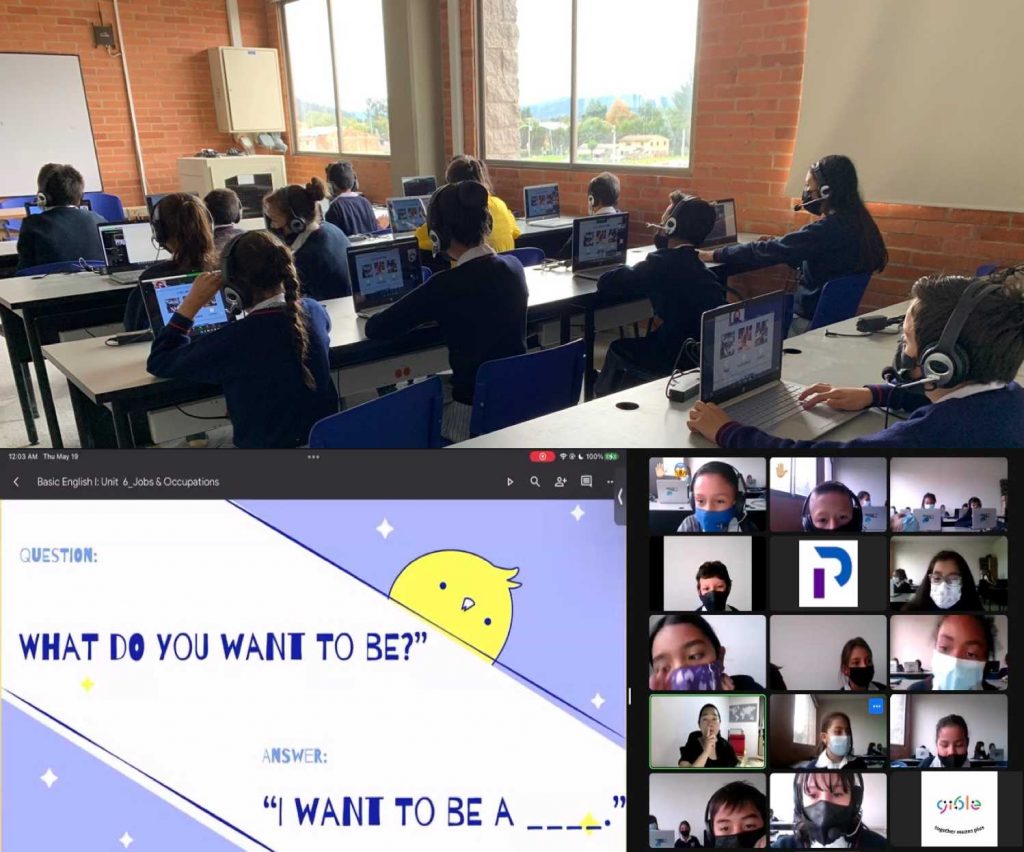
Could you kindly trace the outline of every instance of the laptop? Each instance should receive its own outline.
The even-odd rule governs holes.
[[[97,226],[103,250],[106,274],[118,284],[134,284],[139,280],[141,272],[156,261],[160,249],[155,244],[152,238],[152,229],[149,222],[119,222],[115,223],[102,223]]]
[[[938,509],[930,509],[918,508],[913,510],[914,515],[920,532],[940,532],[942,528],[942,512]]]
[[[688,490],[685,482],[674,479],[670,480],[664,479],[658,479],[656,483],[658,502],[665,504],[686,504],[689,502],[688,497]]]
[[[866,531],[885,532],[887,516],[885,507],[875,507],[862,507],[862,530]]]
[[[350,247],[347,253],[354,305],[358,317],[366,318],[382,311],[421,284],[422,278],[419,247],[414,237],[386,243],[373,243],[363,246]]]
[[[670,830],[650,830],[649,848],[674,848],[674,843],[675,833]]]
[[[559,188],[557,183],[524,187],[523,191],[524,203],[524,217],[527,223],[540,227],[549,228],[566,228],[571,226],[574,220],[560,216]]]
[[[388,214],[393,234],[397,234],[413,232],[426,221],[426,211],[425,206],[421,198],[417,196],[387,198],[387,204]]]
[[[736,204],[734,199],[730,198],[712,202],[715,209],[716,219],[711,232],[702,244],[700,248],[708,248],[731,244],[738,242],[738,234],[736,220]]]
[[[33,202],[24,204],[26,215],[36,215],[43,212],[44,208]],[[84,199],[77,207],[81,210],[91,210],[92,208],[91,201]]]
[[[746,301],[727,304],[703,313],[700,352],[700,394],[702,401],[721,405],[731,417],[741,423],[767,430],[778,436],[799,440],[813,440],[856,416],[860,412],[843,412],[821,407],[805,411],[797,398],[806,386],[782,380],[783,333],[786,297],[782,291],[775,291]]]
[[[144,303],[154,337],[165,327],[189,291],[193,282],[200,273],[196,272],[188,274],[154,278],[142,278],[139,283]],[[222,293],[218,291],[211,301],[201,309],[195,318],[190,334],[193,339],[217,330],[228,324],[232,319],[224,300]]]
[[[975,530],[985,531],[994,530],[997,524],[997,518],[996,509],[983,507],[972,512],[972,529]]]
[[[437,185],[436,176],[423,176],[405,177],[401,178],[402,187],[404,196],[409,197],[429,197],[437,190]]]
[[[1001,762],[1006,760],[1005,751],[1006,750],[999,748],[989,750],[989,760],[994,761]]]
[[[595,280],[608,271],[621,267],[626,264],[628,236],[629,213],[616,213],[577,218],[572,222],[572,256],[571,267],[574,276]]]

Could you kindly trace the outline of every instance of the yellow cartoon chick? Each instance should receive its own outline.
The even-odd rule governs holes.
[[[396,578],[389,592],[390,598],[447,632],[492,664],[504,647],[511,629],[513,607],[511,590],[522,585],[514,580],[519,568],[502,568],[475,554],[457,550],[443,550],[426,554],[410,562]]]

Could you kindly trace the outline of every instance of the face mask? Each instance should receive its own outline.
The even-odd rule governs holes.
[[[709,612],[720,612],[725,611],[728,596],[728,592],[718,591],[709,591],[699,597],[705,610]]]
[[[852,834],[856,827],[852,805],[840,806],[830,802],[818,801],[802,809],[808,822],[806,827],[813,846],[828,846],[833,845],[848,846],[847,835]]]
[[[750,830],[727,836],[716,836],[714,839],[714,848],[754,848],[756,843],[765,837],[765,828],[761,828]]]
[[[721,689],[723,672],[721,663],[717,662],[712,663],[681,667],[676,669],[669,674],[669,681],[670,689],[678,691],[717,691]]]
[[[982,682],[985,664],[983,661],[965,660],[934,650],[932,658],[933,682],[933,689],[941,691],[974,690],[978,688]]]
[[[854,685],[862,689],[868,688],[873,678],[875,670],[872,664],[867,666],[860,666],[850,667],[848,677],[849,681]]]
[[[730,507],[729,509],[714,511],[698,508],[694,511],[701,529],[704,532],[723,532],[727,531],[730,521],[735,517],[735,507]]]
[[[967,756],[966,754],[953,754],[949,755],[939,755],[939,761],[944,768],[960,768],[965,764]]]
[[[680,833],[681,837],[685,839],[689,837],[689,833],[688,829],[687,831],[680,831]]]
[[[849,843],[845,838],[841,837],[830,843],[825,844],[813,841],[811,843],[811,848],[851,848]]]
[[[924,504],[924,509],[933,509],[935,508],[935,504],[933,503],[928,503]]]
[[[802,209],[814,215],[820,215],[822,210],[823,199],[819,197],[815,197],[810,190],[804,190],[801,196]]]
[[[662,232],[655,234],[653,242],[657,250],[663,250],[668,248],[668,237]]]
[[[835,755],[839,757],[845,757],[848,753],[850,745],[850,737],[843,735],[829,735],[829,750]]]
[[[948,609],[952,607],[960,600],[962,587],[961,584],[952,585],[944,583],[932,585],[930,591],[931,597],[936,606],[942,609]]]

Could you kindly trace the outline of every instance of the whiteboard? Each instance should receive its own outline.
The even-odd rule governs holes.
[[[83,175],[86,191],[103,191],[79,58],[75,55],[16,53],[0,53],[0,80],[6,81],[0,89],[0,149],[3,153],[3,167],[0,171],[0,197],[36,194],[38,170],[48,162],[72,164]]]

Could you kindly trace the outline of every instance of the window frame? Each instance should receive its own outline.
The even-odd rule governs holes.
[[[551,162],[520,159],[492,159],[487,157],[486,142],[486,115],[484,89],[485,61],[483,0],[476,0],[474,7],[476,18],[474,32],[476,52],[476,80],[477,148],[489,166],[498,168],[529,169],[591,173],[605,165],[618,171],[627,171],[632,174],[671,175],[682,177],[692,177],[694,173],[695,127],[695,108],[698,101],[698,69],[700,61],[701,41],[704,0],[697,0],[697,10],[690,129],[690,158],[686,167],[649,165],[632,165],[623,163],[603,164],[596,162],[579,162],[575,160],[578,146],[577,87],[578,56],[577,43],[577,13],[579,0],[572,0],[571,66],[570,81],[570,129],[569,160],[565,162]]]
[[[297,114],[297,102],[295,97],[291,55],[289,43],[285,6],[301,0],[286,0],[278,3],[278,19],[287,77],[289,101],[288,120],[290,124],[290,131],[294,146],[289,153],[294,155],[311,156],[338,156],[367,158],[377,160],[390,160],[391,153],[355,152],[345,151],[344,135],[342,127],[342,112],[340,105],[337,69],[334,47],[334,22],[332,0],[320,0],[326,7],[327,13],[329,49],[335,107],[335,126],[339,151],[326,151],[304,150],[299,147],[299,134]],[[388,37],[385,29],[385,43]]]

